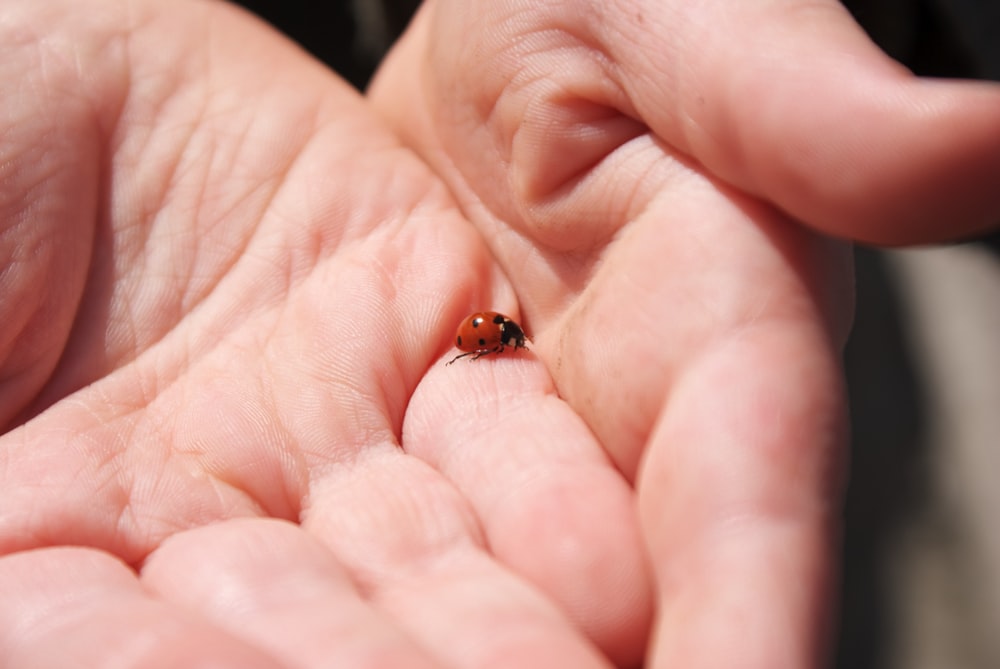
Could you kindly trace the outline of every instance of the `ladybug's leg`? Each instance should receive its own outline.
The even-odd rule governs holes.
[[[487,349],[476,352],[476,355],[470,360],[476,360],[486,355],[500,353],[504,350],[504,346],[501,344],[491,349]]]
[[[453,363],[459,359],[467,356],[472,355],[473,352],[469,352],[458,355],[454,358],[446,363],[446,365],[449,365]],[[473,360],[477,358],[472,358]]]

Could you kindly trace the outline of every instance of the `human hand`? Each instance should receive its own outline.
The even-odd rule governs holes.
[[[6,2],[0,16],[0,216],[4,257],[1,415],[6,427],[0,447],[0,666],[97,667],[608,666],[597,647],[624,664],[642,655],[652,601],[631,490],[580,418],[555,394],[542,359],[527,353],[445,368],[457,321],[484,304],[517,314],[513,290],[440,181],[384,128],[360,97],[273,32],[221,2],[91,2],[25,0]]]
[[[749,2],[496,3],[437,0],[426,5],[373,84],[370,97],[393,126],[446,179],[510,278],[535,336],[534,352],[547,362],[561,395],[585,420],[635,487],[656,581],[659,615],[652,639],[652,667],[814,667],[825,651],[840,473],[845,444],[838,356],[851,320],[849,250],[808,230],[888,244],[960,237],[999,219],[1000,95],[994,85],[918,81],[876,50],[837,2]]]

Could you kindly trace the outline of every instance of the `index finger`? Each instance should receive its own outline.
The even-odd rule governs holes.
[[[583,421],[558,397],[543,364],[529,352],[520,351],[447,366],[440,362],[432,367],[412,396],[404,423],[402,445],[409,454],[422,458],[448,478],[466,497],[479,518],[490,549],[499,560],[548,595],[619,665],[630,666],[642,658],[652,609],[646,561],[635,514],[633,490],[617,472]]]

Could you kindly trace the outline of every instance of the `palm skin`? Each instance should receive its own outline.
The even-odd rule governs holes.
[[[851,237],[864,227],[876,241],[907,241],[898,189],[939,169],[941,188],[920,191],[924,200],[947,202],[959,173],[965,231],[998,209],[976,176],[1000,156],[996,91],[955,86],[911,93],[934,109],[883,140],[913,147],[894,170],[833,151],[759,172],[778,127],[779,103],[740,126],[713,102],[727,79],[702,77],[703,89],[653,85],[663,66],[641,38],[670,15],[698,25],[696,11],[636,3],[621,26],[558,2],[535,9],[511,3],[430,3],[384,67],[366,101],[259,23],[222,4],[25,2],[5,6],[0,74],[20,92],[5,99],[0,198],[5,255],[2,415],[9,425],[0,452],[0,570],[0,657],[4,666],[629,666],[648,656],[648,666],[810,666],[821,653],[844,431],[837,357],[850,321],[849,251],[790,219]],[[479,309],[496,309],[522,320],[532,338],[531,350],[445,367],[456,323]],[[863,73],[916,87],[844,27]],[[692,43],[661,36],[674,62],[694,62]],[[879,197],[856,189],[867,169],[885,175]],[[915,138],[940,126],[955,140],[921,149]],[[806,123],[788,123],[789,136],[808,149]],[[856,180],[831,180],[847,163],[864,167]]]

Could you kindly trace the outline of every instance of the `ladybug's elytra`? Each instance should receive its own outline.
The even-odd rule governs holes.
[[[507,316],[494,312],[479,312],[469,316],[460,324],[456,336],[456,347],[464,352],[447,363],[451,364],[460,358],[472,355],[471,360],[475,360],[485,355],[502,353],[506,347],[519,348],[526,348],[526,337],[521,326]]]

